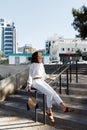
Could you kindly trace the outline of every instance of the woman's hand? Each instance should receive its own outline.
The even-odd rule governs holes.
[[[32,87],[28,86],[28,92],[31,92],[31,88]]]
[[[27,92],[31,92],[31,84],[29,83],[27,83]]]
[[[50,80],[55,80],[57,78],[53,77],[49,77]]]

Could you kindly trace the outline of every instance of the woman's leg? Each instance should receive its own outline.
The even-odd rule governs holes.
[[[47,97],[47,106],[48,108],[52,108],[52,100],[54,99],[57,103],[58,104],[62,103],[63,102],[61,98],[59,96],[54,90],[51,86],[44,81],[40,79],[36,80],[34,80],[33,83],[33,87],[35,88],[46,95]]]
[[[36,80],[34,80],[33,85],[34,89],[35,88],[46,95],[47,97],[47,103],[48,111],[50,111],[52,107],[52,100],[54,99],[56,101],[59,106],[60,104],[60,106],[64,112],[65,112],[67,108],[65,104],[56,92],[51,86],[44,81],[40,79]],[[73,109],[71,109],[69,110],[68,108],[67,113],[69,111],[73,111]]]
[[[54,98],[55,100],[62,109],[64,112],[73,112],[74,110],[74,109],[66,106],[65,104],[56,92],[55,93]]]
[[[51,122],[54,122],[55,121],[53,116],[52,107],[52,100],[53,98],[52,93],[49,88],[47,84],[41,80],[38,80],[33,82],[33,87],[35,88],[46,95],[47,97],[47,107],[48,111],[47,109],[47,114]]]
[[[50,90],[51,86],[50,88],[49,85],[44,81],[40,79],[36,80],[34,80],[33,83],[33,87],[35,88],[47,96],[47,106],[48,108],[52,108],[52,102],[53,96],[51,88]]]

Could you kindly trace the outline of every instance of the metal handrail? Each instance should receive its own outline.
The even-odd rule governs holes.
[[[59,79],[60,83],[59,81],[60,87],[59,85],[60,88],[59,89],[60,95],[62,92],[61,91],[61,87],[62,81],[61,83],[62,79],[63,78],[61,78],[63,73],[67,72],[66,73],[66,85],[67,89],[66,90],[66,94],[69,95],[69,75],[70,77],[70,83],[72,80],[72,75],[71,70],[72,72],[71,65],[71,60],[68,62],[69,64],[66,63],[61,66],[55,71],[51,74],[55,74],[58,70],[59,72],[59,74],[57,74],[56,79],[60,78]],[[76,63],[76,84],[78,81],[78,71],[77,60]],[[52,81],[51,80],[48,84],[50,85],[50,84],[54,82]],[[62,70],[62,69],[64,66],[65,68]],[[70,70],[70,73],[67,71]]]
[[[63,69],[65,70],[62,70],[58,75],[57,73],[56,79],[60,76],[68,69],[70,65],[67,65],[69,66],[65,66],[67,67]],[[64,65],[60,67],[55,71],[51,74],[55,74],[59,69],[59,72],[62,68],[63,67],[66,65],[64,63]],[[49,81],[49,85],[50,84],[54,81]]]

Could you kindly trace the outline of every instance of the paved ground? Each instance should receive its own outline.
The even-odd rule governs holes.
[[[65,129],[60,128],[60,127],[56,129],[57,128],[53,128],[52,126],[45,125],[39,122],[36,122],[36,123],[32,120],[20,117],[15,116],[15,113],[4,111],[6,110],[2,110],[0,107],[0,130],[47,130],[45,129],[50,130],[67,130]]]

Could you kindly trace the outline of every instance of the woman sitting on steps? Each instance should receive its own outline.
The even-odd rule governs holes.
[[[41,53],[37,51],[38,52],[35,52],[32,54],[31,63],[29,70],[29,75],[27,83],[29,92],[31,92],[31,87],[34,86],[32,87],[38,90],[42,93],[46,95],[47,97],[47,105],[48,111],[47,109],[47,114],[51,122],[54,122],[55,121],[53,116],[52,107],[52,100],[54,99],[59,106],[61,107],[64,112],[73,112],[74,110],[75,109],[66,106],[65,104],[53,88],[47,83],[46,83],[45,79],[48,78],[52,80],[55,80],[54,76],[53,78],[52,78],[47,75],[46,75],[44,66],[42,62],[42,55]]]

